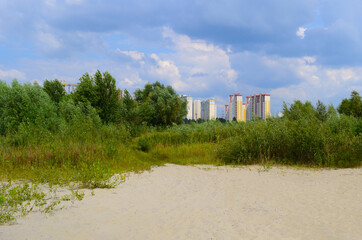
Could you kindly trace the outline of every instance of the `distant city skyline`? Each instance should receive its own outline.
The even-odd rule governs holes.
[[[20,83],[36,81],[41,84],[46,80],[59,79],[71,83],[77,83],[79,78],[85,73],[94,74],[98,68],[102,72],[108,71],[116,80],[118,88],[127,90],[132,93],[138,88],[143,88],[146,83],[158,81],[166,85],[171,85],[178,93],[192,96],[196,99],[214,99],[218,107],[218,114],[222,113],[223,105],[229,103],[228,94],[239,93],[245,96],[257,93],[270,93],[272,97],[271,106],[271,113],[276,116],[282,109],[283,102],[291,103],[295,100],[308,100],[315,104],[319,99],[327,105],[333,103],[335,107],[354,90],[362,94],[362,29],[360,9],[362,9],[362,0],[340,1],[307,1],[303,0],[259,1],[231,0],[221,1],[156,1],[137,0],[133,1],[57,0],[27,1],[23,0],[16,1],[2,0],[0,4],[0,79],[9,84],[16,77]]]
[[[200,119],[207,120],[214,120],[218,118],[217,111],[217,107],[214,99],[202,99],[204,100],[197,99],[193,99],[192,96],[186,95],[180,95],[180,96],[186,103],[187,114],[183,117],[190,120],[196,120]]]

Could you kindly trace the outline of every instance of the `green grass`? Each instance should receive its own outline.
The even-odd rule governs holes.
[[[214,143],[196,143],[194,144],[183,144],[176,146],[170,146],[156,145],[149,153],[153,157],[161,160],[166,163],[169,163],[182,165],[205,164],[218,165],[222,165],[223,163],[216,155],[215,151],[216,147]]]
[[[79,182],[82,187],[94,188],[99,187],[107,187],[107,180],[116,173],[120,173],[132,171],[141,171],[150,169],[153,165],[159,165],[162,163],[143,152],[130,148],[122,143],[112,142],[83,143],[79,142],[66,142],[58,141],[50,144],[43,144],[35,146],[0,146],[0,174],[2,180],[12,179],[23,180],[28,180],[35,183],[47,183],[51,185],[56,184],[61,185],[68,184],[72,182]]]

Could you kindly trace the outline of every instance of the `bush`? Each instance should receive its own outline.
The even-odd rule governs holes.
[[[49,97],[40,86],[28,84],[21,85],[15,79],[12,83],[11,88],[3,83],[0,86],[0,94],[1,98],[0,111],[0,134],[4,135],[7,134],[16,134],[20,126],[26,126],[34,124],[41,128],[51,131],[55,131],[57,128],[59,123],[56,112],[56,107]]]

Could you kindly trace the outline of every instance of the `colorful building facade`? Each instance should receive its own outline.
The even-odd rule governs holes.
[[[270,116],[270,94],[262,93],[260,94],[256,94],[249,96],[246,97],[246,119],[248,120],[252,120],[255,118],[253,117],[258,117],[260,119],[265,119]]]
[[[228,118],[229,114],[229,110],[228,106],[230,105],[225,105],[224,114],[224,119],[227,120],[228,120],[229,116]]]
[[[240,94],[232,94],[234,95],[229,95],[229,101],[227,114],[225,110],[225,119],[229,121],[231,121],[235,120],[239,122],[242,121],[246,121],[246,107],[244,102],[243,104],[242,95]]]

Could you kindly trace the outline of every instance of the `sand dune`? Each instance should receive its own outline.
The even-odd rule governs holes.
[[[0,239],[8,240],[75,239],[245,239],[362,239],[362,169],[321,170],[317,171],[275,167],[265,172],[259,166],[239,168],[226,167],[186,166],[166,165],[141,174],[132,174],[126,182],[111,190],[99,189],[95,190],[95,196],[90,196],[90,191],[86,189],[86,196],[84,200],[55,213],[55,216],[46,216],[34,212],[11,226],[0,226]]]

